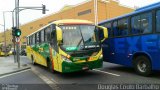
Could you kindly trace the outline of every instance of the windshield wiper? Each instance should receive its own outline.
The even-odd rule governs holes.
[[[85,50],[85,43],[84,38],[82,34],[81,27],[79,27],[80,29],[80,34],[82,38],[83,43],[83,47]]]
[[[81,39],[78,43],[76,47],[79,47],[82,41],[83,41],[83,48],[85,48],[85,43],[81,30],[81,28],[79,26],[80,30],[80,34],[82,38]],[[75,52],[74,50],[72,54],[75,54]]]
[[[78,43],[76,47],[80,47],[79,46],[83,40],[82,37],[81,39]],[[75,54],[75,52],[74,50],[72,54]]]

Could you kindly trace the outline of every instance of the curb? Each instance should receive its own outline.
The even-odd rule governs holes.
[[[0,74],[0,77],[6,75],[16,73],[22,71],[31,69],[31,67],[26,67],[18,70],[16,70],[2,74]]]

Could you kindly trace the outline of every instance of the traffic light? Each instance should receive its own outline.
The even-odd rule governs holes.
[[[21,30],[20,29],[16,29],[15,32],[15,36],[18,37],[21,35]]]
[[[42,4],[42,14],[46,14],[46,6]]]
[[[16,27],[12,27],[12,36],[15,36],[15,33]]]
[[[12,35],[18,37],[21,35],[21,30],[16,28],[17,27],[12,27]]]

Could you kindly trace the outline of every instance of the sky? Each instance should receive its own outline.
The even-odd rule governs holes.
[[[56,12],[63,8],[64,6],[69,5],[75,5],[83,2],[87,0],[19,0],[20,2],[20,7],[41,7],[43,3],[49,11],[46,12],[46,14],[42,14],[42,11],[40,10],[25,10],[20,12],[20,24],[22,24],[22,25],[26,23],[30,22],[34,20]],[[1,1],[0,6],[0,32],[4,31],[3,30],[3,27],[1,25],[5,24],[3,22],[3,11],[12,11],[15,7],[15,0],[0,0]],[[150,4],[157,2],[160,2],[160,0],[119,0],[120,4],[131,7],[137,6],[135,7],[142,7],[147,5]],[[12,19],[11,15],[13,15],[9,12],[6,12],[5,15],[6,28],[11,28],[12,26]]]

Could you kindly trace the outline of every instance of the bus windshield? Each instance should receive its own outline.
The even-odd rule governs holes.
[[[97,33],[95,33],[96,29],[97,28],[93,25],[64,25],[59,27],[62,29],[63,33],[63,42],[61,47],[65,50],[68,51],[83,50],[94,48],[94,49],[98,47],[99,47],[99,45]]]

